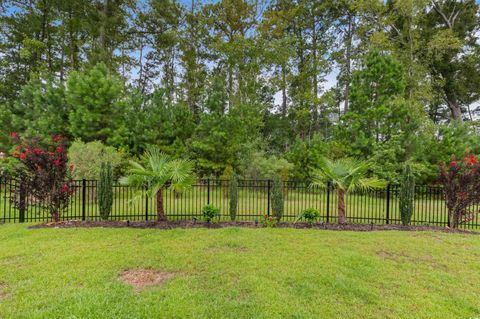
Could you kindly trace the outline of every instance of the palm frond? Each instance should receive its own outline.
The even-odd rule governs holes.
[[[313,181],[312,185],[313,185],[325,188],[328,182],[332,183],[336,187],[343,188],[343,182],[341,177],[343,176],[345,171],[344,166],[340,161],[332,161],[326,158],[322,158],[319,163],[319,169],[314,170],[313,175]]]
[[[129,205],[132,205],[144,199],[144,192],[139,187],[133,194],[133,196],[131,200],[129,201],[128,202]]]
[[[122,185],[126,185],[130,186],[134,188],[141,188],[145,187],[148,182],[148,178],[147,180],[143,175],[139,174],[131,174],[131,173],[128,175],[120,178],[120,182]]]
[[[348,190],[349,192],[358,190],[361,191],[366,191],[384,188],[387,186],[387,182],[378,178],[374,177],[370,177],[372,178],[360,178],[350,185],[349,189]]]
[[[312,181],[310,185],[310,187],[314,187],[314,186],[324,189],[322,188],[326,188],[328,182],[331,181],[331,178],[321,170],[317,169],[314,169],[312,173]]]
[[[132,160],[129,161],[130,167],[130,169],[145,170],[144,166],[143,166],[139,163]]]
[[[363,162],[352,158],[344,158],[333,161],[324,158],[319,163],[319,169],[315,170],[313,174],[313,181],[311,186],[327,187],[326,186],[329,181],[334,187],[346,190],[347,192],[358,190],[370,190],[385,187],[386,182],[374,177],[370,178],[365,177],[368,173],[370,166],[367,162]]]
[[[155,184],[151,184],[150,187],[147,188],[146,195],[151,198],[155,197],[158,191],[164,187],[164,184],[160,183],[153,183]]]
[[[139,185],[137,181],[133,181],[131,176],[124,176],[119,179],[119,183],[122,185],[131,186],[134,188],[133,198],[128,201],[128,205],[134,204],[135,203],[139,200],[143,198],[144,193],[143,192],[143,187],[137,186],[134,185]]]
[[[120,185],[128,186],[129,185],[128,176],[123,176],[121,177],[120,177],[118,181]]]
[[[175,160],[170,162],[169,168],[170,174],[171,186],[175,191],[180,192],[192,186],[195,180],[193,172],[193,162],[186,160]]]
[[[144,154],[142,155],[141,160],[146,163],[150,171],[155,172],[159,175],[160,174],[162,174],[166,165],[169,161],[170,160],[169,156],[164,153],[156,146],[149,146]]]
[[[152,197],[162,188],[168,183],[170,183],[170,187],[177,191],[181,191],[191,186],[194,182],[193,165],[190,161],[184,160],[172,160],[157,147],[151,145],[141,157],[142,162],[146,164],[145,166],[140,163],[133,161],[130,162],[130,167],[127,171],[127,176],[120,179],[123,185],[129,185],[136,188],[141,191],[147,187],[147,196]]]

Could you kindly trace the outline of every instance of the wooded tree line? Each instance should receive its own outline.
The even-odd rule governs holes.
[[[151,143],[170,155],[194,160],[197,172],[204,176],[230,176],[234,171],[245,177],[264,178],[280,175],[284,178],[310,179],[319,157],[341,158],[354,157],[371,161],[377,175],[395,181],[403,163],[411,162],[417,176],[431,182],[437,174],[437,164],[469,150],[475,154],[480,146],[478,127],[480,80],[479,5],[473,0],[237,0],[224,0],[216,2],[159,0],[138,1],[132,0],[5,0],[1,2],[0,33],[0,148],[7,150],[11,147],[8,137],[9,132],[47,136],[60,133],[72,140],[79,139],[85,142],[98,140],[133,156],[140,154]]]

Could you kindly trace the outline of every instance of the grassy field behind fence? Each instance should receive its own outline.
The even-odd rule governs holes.
[[[209,202],[221,209],[222,220],[229,220],[229,200],[228,187],[220,185],[210,186],[210,190],[204,185],[199,185],[181,194],[166,189],[164,196],[165,210],[170,219],[184,219],[201,218],[201,208]],[[337,196],[335,191],[331,190],[328,195],[326,189],[302,187],[285,188],[284,197],[284,220],[293,221],[304,209],[312,207],[319,210],[323,221],[336,222]],[[349,222],[360,223],[375,223],[379,224],[387,222],[387,190],[379,190],[371,192],[356,194],[350,194],[346,196],[347,214]],[[114,189],[114,199],[111,219],[126,219],[135,220],[154,219],[156,210],[156,199],[148,199],[142,194],[138,195],[135,191],[127,187],[117,185]],[[417,188],[415,203],[415,210],[412,219],[414,224],[443,225],[447,223],[447,212],[440,188]],[[269,212],[268,193],[262,183],[256,186],[247,185],[239,188],[239,197],[237,215],[240,220],[254,220]],[[95,184],[87,182],[85,192],[85,218],[92,220],[99,218]],[[63,214],[63,219],[81,219],[83,215],[83,191],[79,184],[68,208]],[[11,206],[9,195],[4,186],[0,200],[0,219],[13,222],[18,221],[18,210]],[[389,206],[388,219],[390,223],[400,223],[400,216],[398,205],[398,198],[396,189],[392,189],[389,196]],[[25,221],[46,221],[49,217],[48,212],[35,207],[31,207],[26,211]],[[473,227],[478,224],[478,220],[473,220],[468,227]]]

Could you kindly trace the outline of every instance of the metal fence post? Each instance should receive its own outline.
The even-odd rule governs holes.
[[[210,179],[207,179],[207,204],[210,204]]]
[[[329,223],[330,213],[330,182],[327,182],[327,192],[326,215],[326,222]]]
[[[391,184],[389,183],[387,184],[386,199],[386,224],[389,224],[390,222],[390,196]]]
[[[145,187],[145,220],[148,221],[148,204],[149,204],[147,191],[148,189],[149,188]]]
[[[82,181],[82,220],[85,221],[86,219],[86,181],[84,178]]]
[[[270,209],[271,193],[271,180],[267,180],[267,215],[270,216]]]
[[[25,182],[23,178],[20,179],[19,196],[19,222],[24,224],[25,220],[26,200],[26,193]]]

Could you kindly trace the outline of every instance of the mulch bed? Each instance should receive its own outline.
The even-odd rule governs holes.
[[[91,221],[72,220],[66,221],[48,223],[33,225],[28,228],[91,228],[95,227],[114,228],[129,228],[152,229],[198,228],[210,228],[214,229],[218,228],[233,227],[263,228],[262,226],[253,222],[229,221],[223,221],[214,223],[210,223],[191,221],[170,221],[166,222],[144,221]],[[429,226],[418,226],[388,225],[364,224],[316,224],[311,226],[306,223],[278,223],[275,228],[315,229],[322,230],[353,231],[385,231],[389,230],[402,231],[434,231],[438,232],[467,234],[480,235],[480,232],[476,232],[460,229],[452,229],[447,227]]]

